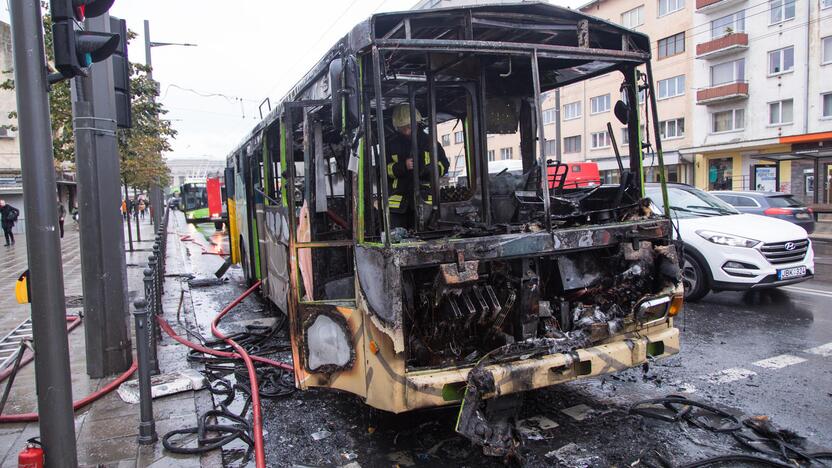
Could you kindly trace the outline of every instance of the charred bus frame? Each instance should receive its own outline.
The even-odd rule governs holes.
[[[643,153],[654,150],[665,176],[647,36],[595,18],[543,3],[468,7],[374,15],[336,44],[229,157],[226,175],[232,226],[232,246],[249,279],[264,279],[263,293],[289,317],[297,387],[331,387],[357,394],[373,407],[396,412],[466,401],[468,410],[479,411],[480,400],[619,370],[678,352],[679,338],[671,317],[682,308],[678,261],[669,218],[653,212],[643,194]],[[638,103],[638,92],[647,89],[654,143],[645,141],[639,127],[641,106],[617,102],[615,115],[628,127],[628,165],[621,164],[621,184],[568,190],[549,176],[548,166],[561,164],[559,155],[549,162],[544,146],[541,93],[615,71],[623,73],[622,91],[628,103]],[[398,103],[410,103],[412,134],[426,130],[432,146],[426,161],[414,156],[414,229],[402,232],[391,227],[385,138],[390,132],[385,114]],[[507,132],[513,127],[520,135],[524,174],[501,193],[486,167],[489,130]],[[465,136],[466,187],[447,187],[437,167],[437,124],[442,119],[461,122]],[[429,195],[420,194],[420,166],[432,163]],[[427,129],[418,127],[416,109],[425,109]]]

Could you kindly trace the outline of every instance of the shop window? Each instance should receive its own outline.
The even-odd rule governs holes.
[[[733,158],[717,158],[708,160],[708,190],[732,190],[732,180]]]

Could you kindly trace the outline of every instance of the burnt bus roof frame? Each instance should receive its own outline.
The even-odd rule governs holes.
[[[392,34],[388,34],[400,23],[426,18],[453,16],[460,18],[459,25],[463,27],[465,40],[448,42],[481,43],[493,52],[495,45],[505,53],[527,54],[536,47],[540,58],[581,58],[581,54],[588,60],[609,59],[615,61],[647,62],[651,56],[648,36],[613,23],[569,9],[545,3],[521,3],[523,4],[481,5],[376,14],[358,24],[346,35],[334,44],[322,57],[242,140],[237,148],[243,147],[271,123],[279,120],[284,104],[297,98],[327,73],[331,60],[349,54],[371,54],[372,46],[385,43]],[[537,21],[544,24],[521,24],[519,29],[556,29],[564,31],[576,31],[579,44],[584,34],[586,47],[554,46],[546,44],[480,41],[472,41],[474,24],[482,25],[489,21],[480,18],[498,18],[502,24],[508,19]],[[621,50],[592,46],[592,39],[596,33],[619,37]],[[580,81],[616,70],[615,65],[558,84],[563,86],[575,81]],[[377,32],[380,28],[379,24],[388,20],[395,21],[381,35]],[[575,23],[551,24],[555,20],[571,21]],[[430,44],[441,44],[442,40],[431,39]],[[518,24],[512,24],[510,28],[518,28]]]

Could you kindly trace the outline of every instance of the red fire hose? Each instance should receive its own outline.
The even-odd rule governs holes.
[[[77,410],[86,406],[100,398],[118,387],[122,383],[128,379],[137,369],[137,363],[134,359],[132,366],[126,371],[114,380],[102,388],[80,400],[73,402],[73,409]],[[34,422],[38,420],[38,413],[24,413],[26,414],[6,415],[0,416],[0,423]]]
[[[170,325],[159,316],[156,317],[157,321],[162,329],[174,340],[197,351],[207,354],[222,357],[227,357],[241,359],[245,362],[251,383],[251,387],[253,415],[253,437],[256,467],[265,468],[265,454],[263,446],[262,419],[260,404],[259,391],[256,373],[253,362],[256,361],[289,370],[294,370],[291,365],[258,356],[249,356],[245,349],[219,331],[217,325],[225,315],[260,286],[261,281],[257,281],[247,290],[223,309],[213,320],[211,326],[212,333],[218,338],[223,340],[235,349],[235,353],[215,350],[187,340],[176,334]]]
[[[211,326],[212,334],[216,337],[223,340],[236,350],[245,363],[250,378],[253,415],[253,439],[255,447],[255,463],[258,468],[265,468],[265,454],[263,443],[262,421],[259,390],[256,371],[252,360],[243,347],[219,331],[217,325],[222,318],[226,314],[260,286],[261,281],[257,281],[254,285],[247,290],[240,296],[223,309],[213,320]]]
[[[67,323],[67,333],[71,332],[81,324],[81,317],[76,315],[69,315],[66,317]],[[23,367],[34,359],[34,354],[30,350],[26,350],[18,367]],[[10,367],[0,372],[0,382],[1,382],[8,378],[14,370]]]

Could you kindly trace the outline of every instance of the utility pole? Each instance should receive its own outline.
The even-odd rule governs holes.
[[[152,47],[171,46],[176,46],[195,47],[197,44],[187,43],[152,42],[150,38],[150,29],[148,20],[144,20],[144,31],[145,49],[146,65],[149,71],[147,73],[148,78],[153,79],[152,70],[152,55],[151,51]],[[162,212],[164,203],[162,189],[158,183],[151,186],[149,193],[153,216],[154,225],[158,226],[161,221]]]
[[[31,308],[35,354],[36,389],[38,403],[40,434],[49,467],[77,467],[71,380],[69,360],[62,261],[55,200],[56,182],[52,146],[47,74],[45,59],[40,0],[16,0],[9,3],[14,60],[15,84],[18,107],[18,120],[24,193],[24,205],[27,215],[26,239],[30,274]]]
[[[130,208],[128,186],[126,179],[124,181],[124,195],[125,205],[127,208],[125,220],[127,225],[128,240],[129,250],[132,253],[134,250],[133,245],[131,225],[131,220],[132,214],[129,209]],[[137,210],[136,206],[133,211]],[[138,227],[138,219],[136,223]],[[135,204],[135,197],[134,202]]]
[[[87,373],[90,377],[99,378],[126,371],[132,363],[132,347],[130,338],[124,241],[121,214],[118,206],[121,198],[119,159],[117,151],[113,69],[109,62],[90,66],[89,77],[74,77],[72,89],[74,124],[76,143],[76,168],[78,180],[80,209],[82,214],[80,221],[80,240],[84,302]],[[86,19],[86,30],[98,32],[110,32],[109,14]]]
[[[159,226],[161,222],[162,199],[161,188],[157,180],[150,188],[149,192],[152,215],[152,219],[154,226]],[[145,48],[146,64],[148,68],[147,76],[152,82],[153,78],[152,73],[152,63],[151,52],[152,44],[150,38],[149,20],[144,20],[144,32]]]

